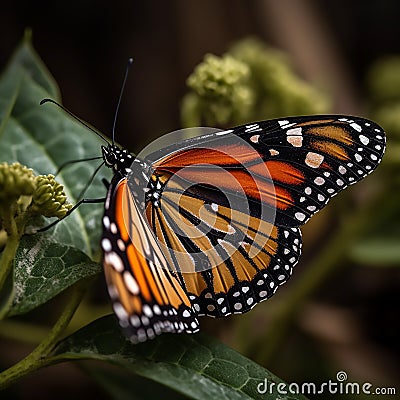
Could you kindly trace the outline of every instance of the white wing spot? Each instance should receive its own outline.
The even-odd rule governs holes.
[[[153,311],[156,315],[160,315],[161,314],[161,310],[159,306],[156,304],[153,306]]]
[[[134,295],[138,295],[139,293],[139,287],[135,279],[129,271],[125,271],[123,274],[124,282],[129,291]],[[145,307],[146,306],[143,306],[143,312]]]
[[[279,155],[279,151],[278,151],[274,149],[269,149],[270,155],[272,156]]]
[[[107,238],[103,238],[105,239],[102,239],[101,245],[104,251],[106,252],[110,252],[112,249],[112,245],[109,239]]]
[[[293,146],[296,147],[302,147],[302,142],[303,138],[301,132],[301,128],[295,128],[287,131],[287,142]]]
[[[113,267],[117,272],[121,272],[124,270],[124,266],[122,261],[120,257],[114,252],[106,252],[104,256],[104,262],[109,265]]]
[[[356,153],[355,156],[355,158],[357,162],[361,162],[363,158],[360,154]]]
[[[354,129],[359,132],[363,131],[362,130],[361,126],[356,123],[355,124],[354,122],[349,125]]]
[[[362,144],[364,145],[368,145],[369,142],[369,138],[364,135],[360,135],[359,138]]]
[[[145,315],[149,318],[153,317],[153,313],[149,305],[148,304],[144,304],[146,305],[143,305],[142,310]]]
[[[110,220],[108,216],[104,216],[103,219],[103,224],[106,229],[109,230],[110,224]]]
[[[312,168],[316,168],[320,167],[325,157],[320,154],[312,152],[308,152],[305,159],[305,164]]]
[[[296,212],[295,215],[296,219],[300,221],[303,221],[305,218],[306,217],[304,213],[298,212]]]
[[[149,325],[150,321],[148,317],[144,315],[141,316],[141,321],[143,325]]]
[[[314,183],[318,185],[323,185],[325,183],[325,179],[319,176],[315,178]]]
[[[259,139],[260,135],[254,135],[250,137],[250,141],[257,144],[259,141]]]
[[[344,166],[340,165],[338,169],[339,173],[343,175],[347,172],[346,168]]]
[[[117,241],[117,245],[119,249],[123,252],[127,249],[126,248],[125,244],[122,239],[118,239]]]
[[[133,315],[130,317],[130,321],[131,325],[137,328],[141,325],[141,323],[139,317],[137,315]]]
[[[110,229],[113,234],[117,234],[118,230],[116,225],[113,221],[110,225]]]
[[[117,302],[113,304],[113,309],[119,320],[121,321],[125,320],[125,322],[128,318],[128,315],[125,309],[120,303]]]

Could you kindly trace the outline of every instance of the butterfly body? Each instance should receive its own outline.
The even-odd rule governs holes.
[[[250,124],[174,144],[153,154],[142,160],[113,145],[102,148],[104,161],[114,172],[105,205],[102,244],[106,279],[115,312],[123,329],[133,342],[145,341],[163,332],[195,332],[199,329],[197,316],[205,315],[219,317],[247,312],[258,303],[272,296],[280,286],[288,280],[300,256],[302,244],[300,226],[306,222],[340,191],[371,173],[381,161],[385,147],[385,135],[378,125],[363,118],[333,115],[285,118]]]

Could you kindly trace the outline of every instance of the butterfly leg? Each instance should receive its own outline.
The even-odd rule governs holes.
[[[39,233],[44,232],[52,228],[53,227],[68,216],[82,204],[105,203],[106,198],[88,199],[83,198],[79,201],[66,213],[64,217],[59,219],[44,227],[40,229],[35,231],[35,233]]]

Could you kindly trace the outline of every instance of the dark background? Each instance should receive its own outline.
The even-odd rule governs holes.
[[[3,2],[1,8],[2,22],[0,26],[0,65],[4,65],[21,38],[26,27],[32,27],[34,45],[60,86],[64,105],[105,133],[110,132],[116,103],[126,61],[131,55],[135,63],[130,77],[118,123],[118,140],[135,151],[152,138],[179,127],[179,102],[186,90],[185,80],[206,53],[222,54],[232,42],[248,35],[256,35],[271,45],[289,52],[297,71],[306,79],[323,84],[333,93],[335,100],[334,112],[360,112],[363,97],[362,88],[365,72],[371,62],[383,55],[399,52],[399,30],[400,4],[394,0],[372,1],[353,0],[321,1],[294,0],[278,1],[269,0],[181,1],[86,1],[76,2],[39,1]]]
[[[117,140],[134,152],[156,137],[180,127],[179,111],[181,98],[187,92],[185,80],[206,53],[223,54],[232,42],[249,35],[255,35],[270,45],[287,52],[300,76],[323,87],[333,98],[333,112],[365,115],[367,103],[365,76],[372,62],[387,54],[400,54],[400,2],[393,0],[374,1],[274,0],[237,0],[105,1],[83,0],[79,2],[37,1],[3,2],[1,6],[0,43],[0,68],[4,66],[28,27],[33,29],[33,44],[60,86],[63,103],[66,107],[105,133],[110,132],[127,57],[135,58],[123,100],[117,127]],[[381,283],[379,291],[368,298],[369,315],[356,298],[358,292],[351,287],[362,274],[364,289],[368,292],[368,285],[375,291],[376,272],[359,273],[347,280],[347,291],[365,319],[363,327],[370,336],[372,345],[365,350],[371,356],[352,359],[346,350],[335,347],[336,354],[331,354],[335,361],[350,368],[352,364],[360,379],[375,379],[387,385],[395,385],[399,372],[398,362],[399,348],[395,343],[398,332],[398,285],[391,283],[393,274],[385,277],[385,270],[378,275]],[[62,388],[57,398],[77,397],[78,389],[82,395],[93,390],[83,374],[70,367],[61,365],[38,373],[24,380],[26,398],[30,398],[32,387],[43,398],[50,398],[53,388]],[[275,363],[271,370],[289,382],[304,376],[298,372],[307,356],[308,344],[306,340],[297,360],[291,366]],[[321,310],[315,309],[310,321],[304,322],[304,329],[312,331],[319,320]],[[320,329],[328,336],[336,321],[331,319],[332,326],[327,325]],[[27,353],[23,347],[15,352],[15,361]],[[343,322],[343,315],[337,315],[338,321]]]

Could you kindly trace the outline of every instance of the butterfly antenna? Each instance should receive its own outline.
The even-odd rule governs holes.
[[[42,105],[46,103],[52,103],[59,107],[60,108],[76,120],[85,127],[94,133],[98,136],[104,141],[108,144],[109,144],[108,140],[105,139],[99,132],[89,125],[82,120],[66,108],[59,103],[54,100],[49,98],[46,98],[40,101],[40,105]]]
[[[121,88],[117,105],[115,112],[112,130],[112,145],[114,145],[115,131],[118,114],[121,102],[121,101],[125,87],[130,68],[133,62],[133,58],[129,58],[126,68],[123,83]]]

